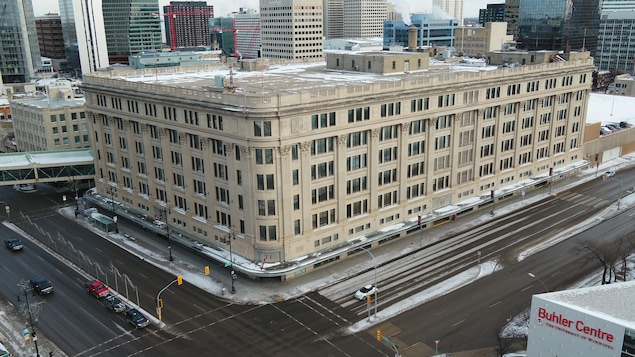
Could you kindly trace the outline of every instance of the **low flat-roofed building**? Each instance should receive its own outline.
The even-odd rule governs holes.
[[[582,356],[605,357],[622,357],[635,355],[635,311],[632,307],[632,303],[635,299],[635,282],[631,281],[598,286],[533,295],[532,299],[527,350],[527,356]]]

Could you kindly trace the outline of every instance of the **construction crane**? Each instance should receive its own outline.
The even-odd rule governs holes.
[[[198,10],[176,11],[173,10],[173,6],[171,3],[168,7],[168,12],[164,14],[153,14],[154,17],[163,16],[167,17],[170,35],[170,43],[172,51],[176,51],[177,47],[176,45],[176,41],[175,20],[177,16],[190,15],[208,15],[213,18],[213,10]]]

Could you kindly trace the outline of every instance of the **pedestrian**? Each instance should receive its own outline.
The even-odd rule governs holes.
[[[75,209],[74,213],[75,215],[75,217],[77,220],[79,213],[78,209]]]

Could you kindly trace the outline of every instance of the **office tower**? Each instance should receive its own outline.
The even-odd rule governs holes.
[[[64,46],[64,40],[61,22],[60,15],[55,13],[50,13],[44,16],[38,17],[35,20],[36,28],[41,56],[53,59],[65,59],[66,57]]]
[[[439,46],[454,47],[456,42],[456,37],[458,25],[458,20],[454,19],[440,18],[438,14],[410,14],[410,26],[403,21],[397,20],[385,21],[384,27],[384,44],[388,45],[393,44],[404,46],[408,46],[409,32],[411,26],[415,26],[417,35],[416,42],[416,47],[429,46]]]
[[[479,9],[479,24],[483,25],[488,22],[505,22],[505,16],[504,18],[505,10],[505,3],[500,4],[488,4],[486,9]]]
[[[567,1],[519,0],[518,28],[514,36],[520,48],[531,50],[564,50],[567,46],[575,50],[585,49],[591,52],[591,56],[594,56],[598,37],[600,14],[600,0],[571,0]]]
[[[215,46],[223,51],[225,55],[235,57],[238,59],[251,59],[260,57],[261,44],[260,25],[260,15],[256,9],[241,9],[241,12],[232,13],[227,17],[214,18],[210,20],[210,24],[212,33],[212,41]]]
[[[5,0],[0,3],[0,32],[3,34],[0,37],[0,71],[3,83],[24,83],[36,78],[36,74],[41,67],[41,59],[33,9],[31,0]]]
[[[167,44],[174,52],[177,48],[209,47],[211,42],[209,20],[214,17],[213,6],[209,6],[205,1],[171,1],[169,5],[163,7],[164,27],[165,27]]]
[[[416,72],[416,68],[428,68],[427,53],[375,53],[327,53],[327,65],[314,63],[280,68],[255,74],[245,70],[234,74],[234,91],[212,83],[228,71],[202,71],[198,68],[162,76],[158,83],[153,76],[139,76],[138,72],[95,72],[85,77],[83,84],[91,129],[100,140],[94,144],[96,190],[103,194],[109,187],[117,187],[117,199],[131,215],[159,216],[169,206],[169,230],[214,249],[228,250],[227,237],[231,237],[232,253],[252,262],[283,263],[280,269],[288,269],[283,279],[306,273],[329,262],[347,258],[347,247],[361,240],[376,245],[382,229],[396,226],[412,226],[418,215],[432,213],[436,209],[467,200],[489,199],[491,191],[502,183],[511,185],[567,168],[588,156],[583,149],[585,115],[594,66],[588,53],[574,54],[571,61],[526,65],[521,68],[447,69],[447,65]],[[315,264],[294,268],[300,259],[315,259]],[[403,73],[408,65],[412,72]]]
[[[635,11],[635,0],[602,0],[602,11]]]
[[[387,17],[387,4],[386,0],[344,0],[343,7],[343,38],[359,38],[382,37],[383,33],[383,24]]]
[[[102,0],[59,0],[60,13],[64,35],[66,56],[69,70],[78,77],[109,66],[107,40],[104,28],[104,20],[102,10]]]
[[[323,57],[323,5],[322,0],[260,0],[260,6],[262,53],[262,58],[293,59],[313,58],[318,59]]]
[[[326,39],[344,38],[343,30],[344,4],[344,0],[324,0],[324,6],[323,4],[324,14],[324,34]]]
[[[161,16],[159,9],[158,0],[102,0],[102,6],[109,61],[111,64],[116,63],[127,64],[129,55],[136,54],[143,51],[152,50],[160,50],[162,47]]]
[[[504,22],[507,22],[508,26],[507,30],[507,34],[515,37],[518,30],[519,6],[521,0],[505,0],[504,18]]]
[[[433,0],[433,6],[438,6],[442,10],[451,16],[459,22],[459,26],[463,26],[464,22],[463,13],[463,0]]]
[[[632,74],[635,69],[634,63],[635,59],[635,43],[629,39],[635,38],[635,0],[626,1],[604,0],[602,7],[598,38],[598,43],[595,58],[595,62],[599,70],[611,70],[624,71]]]

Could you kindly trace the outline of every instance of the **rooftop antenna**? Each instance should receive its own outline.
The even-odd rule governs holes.
[[[587,29],[585,28],[584,30],[583,45],[581,49],[581,52],[586,52],[585,46],[586,40],[586,35]]]

